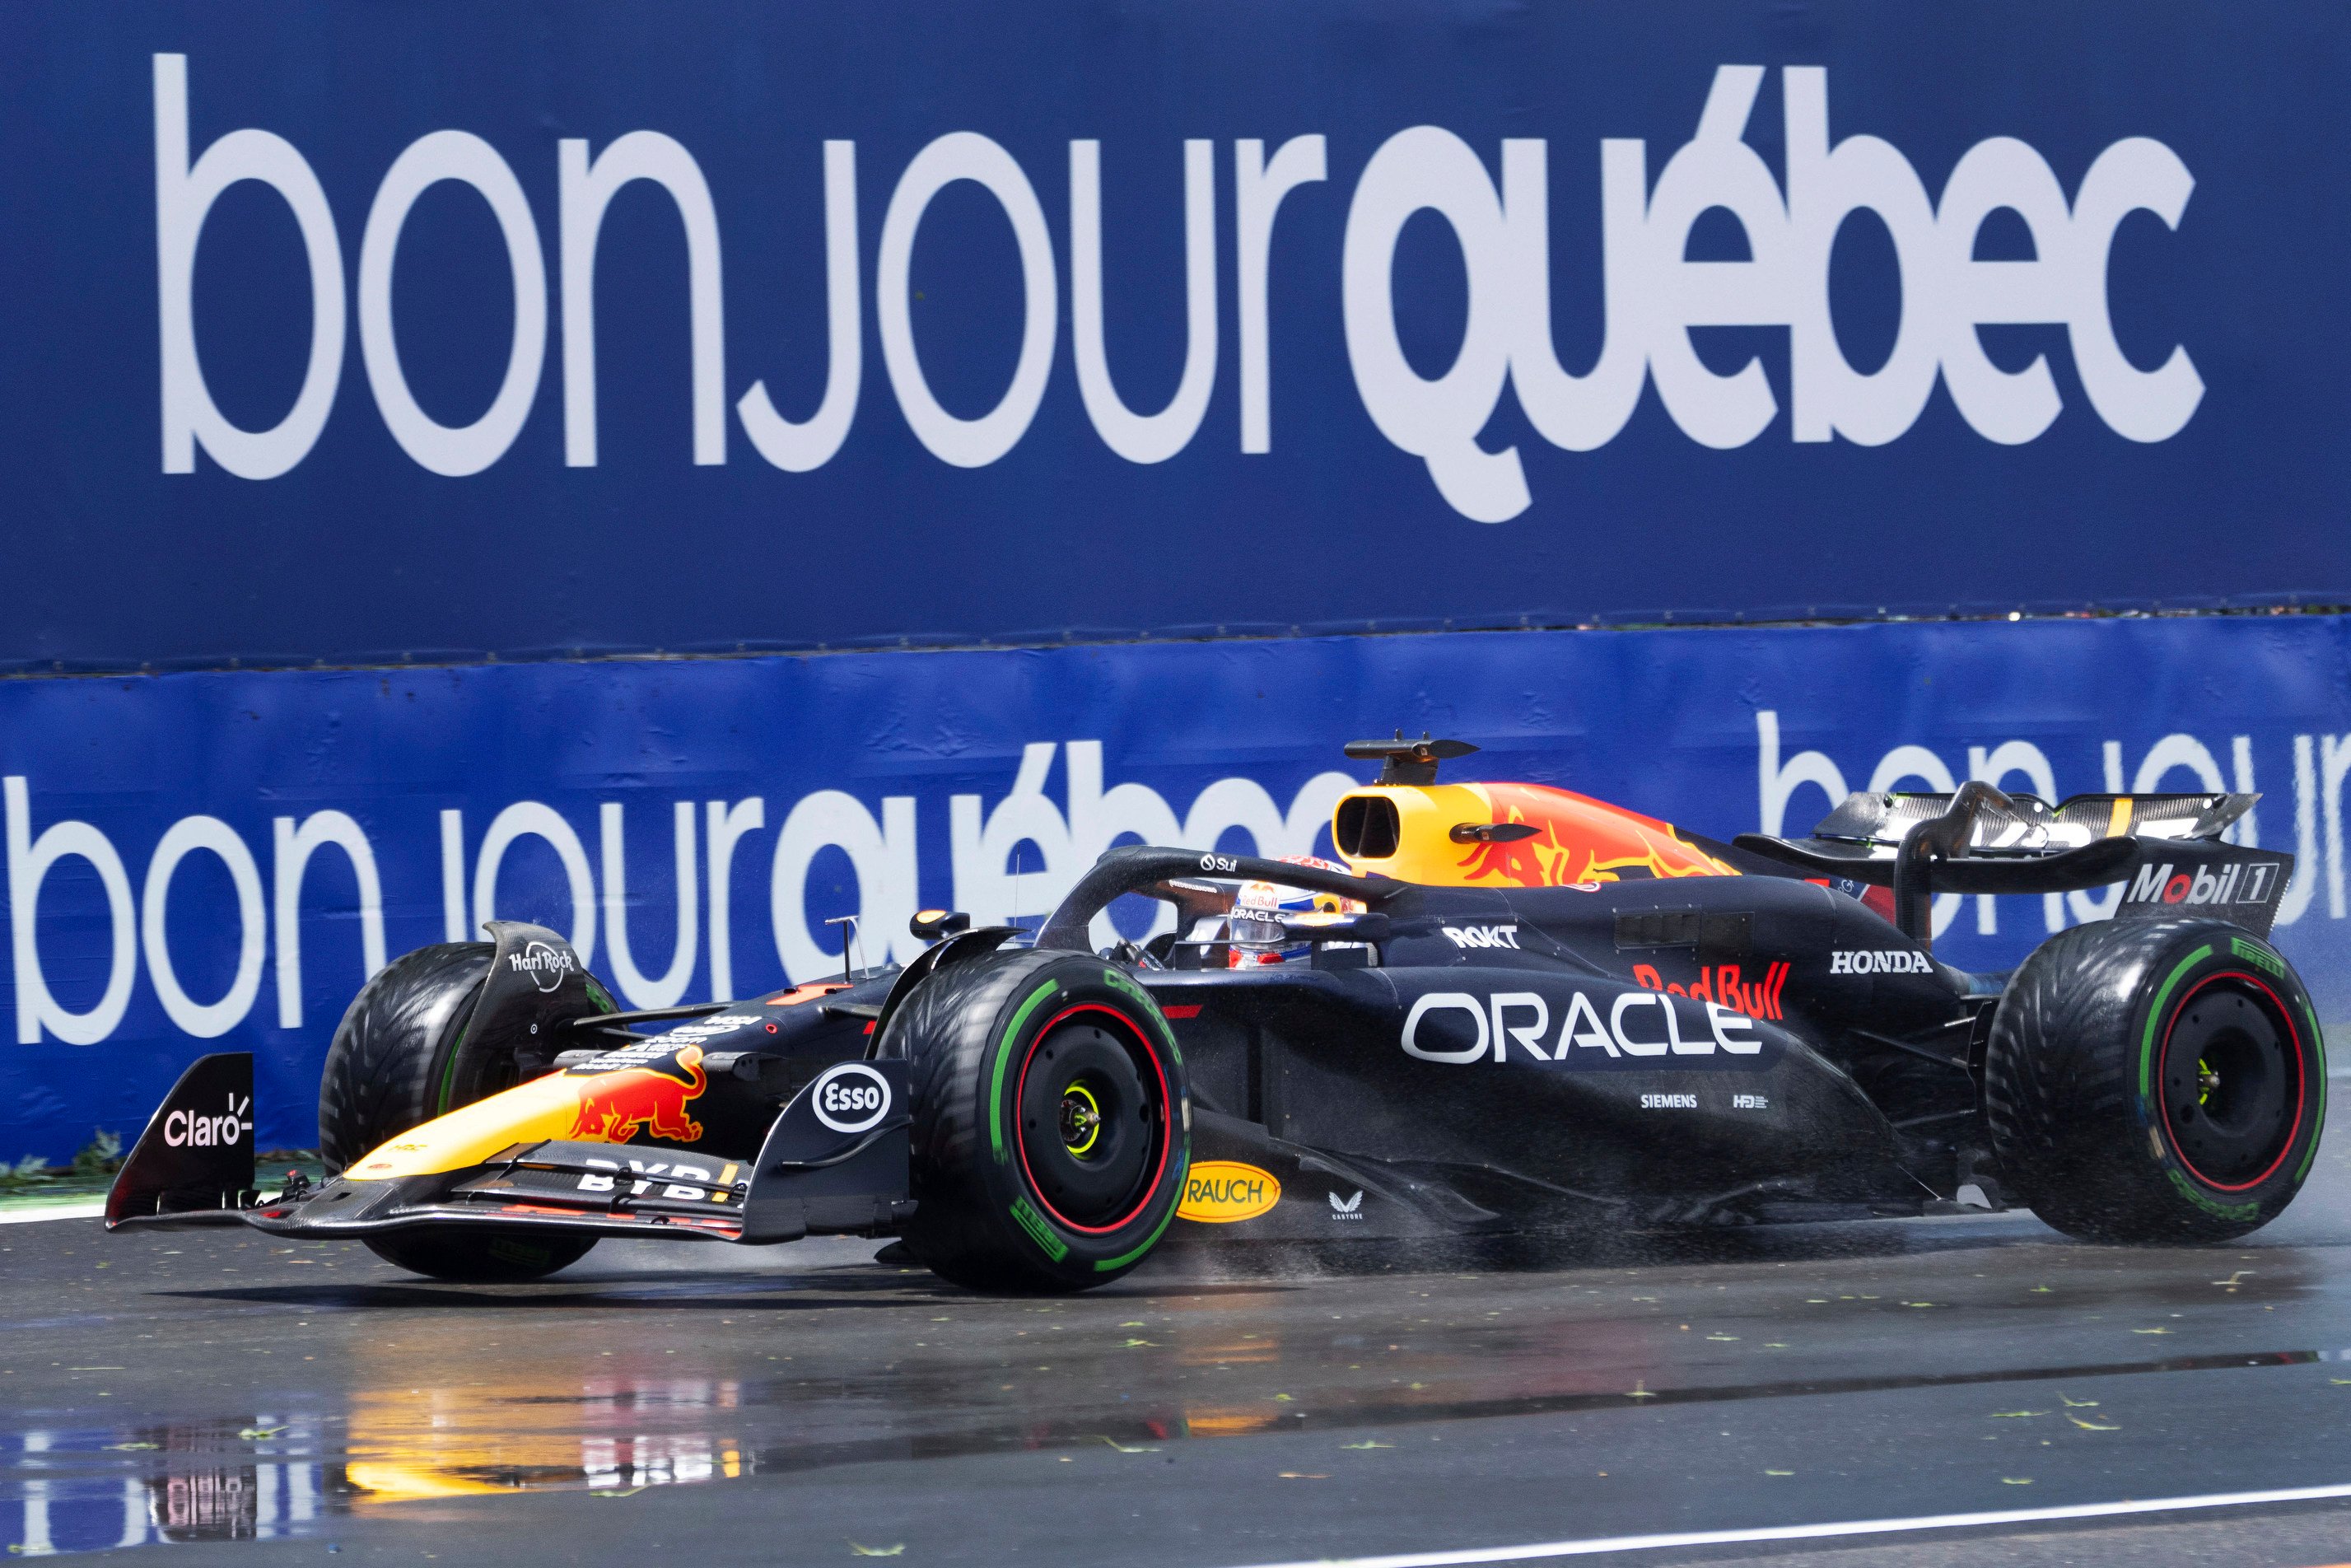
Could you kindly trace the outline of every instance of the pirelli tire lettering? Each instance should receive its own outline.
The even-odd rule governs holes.
[[[1140,984],[1098,959],[1063,952],[1032,949],[951,964],[928,977],[892,1016],[881,1051],[908,1056],[912,1072],[912,1191],[919,1206],[904,1234],[909,1249],[940,1275],[975,1289],[1059,1293],[1098,1285],[1133,1268],[1161,1240],[1183,1199],[1189,1160],[1188,1094],[1180,1051],[1165,1015]]]

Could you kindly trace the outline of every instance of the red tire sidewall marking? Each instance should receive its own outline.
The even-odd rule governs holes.
[[[1165,1069],[1136,1024],[1113,1007],[1099,1003],[1079,1003],[1051,1017],[1033,1036],[1023,1056],[1011,1106],[1014,1115],[1014,1134],[1024,1176],[1032,1197],[1055,1222],[1074,1232],[1091,1236],[1106,1236],[1137,1221],[1148,1206],[1165,1173],[1172,1141],[1166,1131],[1169,1118],[1169,1091]],[[1157,1163],[1134,1207],[1108,1225],[1097,1227],[1078,1224],[1061,1213],[1044,1195],[1029,1161],[1024,1123],[1020,1115],[1029,1069],[1039,1046],[1056,1028],[1073,1016],[1090,1012],[1102,1014],[1114,1020],[1119,1030],[1151,1062],[1160,1088],[1161,1126]]]
[[[2158,1092],[2158,1109],[2173,1152],[2191,1176],[2206,1186],[2217,1192],[2241,1193],[2265,1183],[2283,1166],[2297,1143],[2308,1100],[2308,1071],[2300,1038],[2290,1011],[2273,990],[2257,977],[2240,971],[2220,971],[2203,977],[2181,998],[2166,1026],[2158,1069],[2168,1063],[2172,1032],[2196,995],[2223,979],[2247,983],[2269,999],[2278,1020],[2283,1020],[2290,1044],[2295,1077],[2294,1121],[2274,1160],[2252,1179],[2239,1184],[2225,1184],[2210,1180],[2189,1159],[2171,1124],[2168,1094]]]

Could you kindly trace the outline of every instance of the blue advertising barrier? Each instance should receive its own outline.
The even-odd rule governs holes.
[[[0,10],[1,463],[9,476],[0,666],[35,670],[1061,639],[1097,632],[1323,632],[1992,607],[2351,601],[2339,367],[2349,358],[2351,129],[2340,111],[2351,12],[2324,0],[1899,5],[1867,0],[1505,3],[1501,0],[1005,0],[962,5],[660,0],[17,1]]]
[[[1104,847],[1133,838],[1274,853],[1323,849],[1333,797],[1364,774],[1339,756],[1347,738],[1425,728],[1483,746],[1448,776],[1550,781],[1645,809],[1704,833],[1808,829],[1846,789],[1943,789],[1971,776],[2048,796],[2100,789],[2252,789],[2263,795],[2241,836],[2301,856],[2278,932],[2331,1019],[2351,1017],[2341,805],[2351,760],[2351,619],[2267,616],[1270,640],[994,651],[27,680],[0,683],[0,764],[9,939],[0,975],[0,1155],[68,1155],[98,1128],[133,1134],[183,1065],[207,1049],[256,1052],[263,1145],[308,1145],[322,1051],[345,1005],[371,967],[420,944],[471,937],[490,916],[534,919],[563,931],[632,1006],[738,997],[839,971],[843,915],[859,915],[857,959],[873,964],[917,951],[905,921],[926,904],[1034,923]],[[2052,930],[2105,913],[2105,895],[1941,901],[1938,955],[1975,968],[2010,967]]]

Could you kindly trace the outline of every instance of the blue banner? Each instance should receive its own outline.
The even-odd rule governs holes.
[[[858,915],[856,961],[874,964],[918,951],[905,923],[924,904],[1035,923],[1105,847],[1138,839],[1248,852],[1328,852],[1331,802],[1365,773],[1339,756],[1346,739],[1426,728],[1484,747],[1447,776],[1551,782],[1634,806],[1707,834],[1808,830],[1848,789],[1945,789],[1971,776],[2051,798],[2091,790],[2243,789],[2263,796],[2236,835],[2300,857],[2277,931],[2331,1020],[2351,1017],[2343,835],[2343,785],[2351,769],[2351,618],[2285,616],[1236,641],[1064,649],[514,664],[396,672],[222,673],[0,682],[7,942],[0,984],[0,1155],[68,1155],[98,1128],[133,1134],[184,1063],[209,1049],[256,1052],[263,1146],[311,1145],[318,1069],[339,1016],[370,969],[417,945],[471,936],[493,915],[553,925],[635,1007],[739,997],[839,971],[846,915]],[[1939,902],[1938,956],[1976,968],[2009,967],[2052,931],[2108,913],[2112,894]]]
[[[1209,0],[917,5],[666,0],[413,0],[401,4],[19,0],[0,12],[1,459],[10,478],[0,665],[36,670],[1084,638],[2258,601],[2351,601],[2343,408],[2351,135],[2339,110],[2351,13],[2321,2],[1928,5],[1723,0],[1649,5]]]

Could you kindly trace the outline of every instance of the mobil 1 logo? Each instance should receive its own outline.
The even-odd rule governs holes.
[[[2294,864],[2291,854],[2182,841],[2142,844],[2140,862],[2124,884],[2117,916],[2143,918],[2200,915],[2226,919],[2266,936]]]

